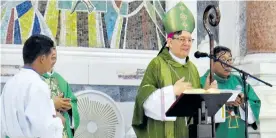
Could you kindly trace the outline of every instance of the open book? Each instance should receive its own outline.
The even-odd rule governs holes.
[[[218,89],[214,89],[212,88],[207,90],[203,89],[194,89],[186,90],[182,93],[187,94],[219,94],[220,92],[220,90]]]

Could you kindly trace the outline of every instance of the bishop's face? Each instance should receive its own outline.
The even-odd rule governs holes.
[[[173,38],[168,38],[167,42],[168,44],[168,46],[170,50],[173,54],[179,58],[186,58],[189,54],[192,44],[193,40],[191,36],[191,33],[186,31],[181,31],[183,32],[179,35],[174,34]]]

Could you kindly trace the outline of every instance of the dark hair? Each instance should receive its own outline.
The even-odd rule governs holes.
[[[231,52],[232,51],[228,48],[224,46],[216,46],[214,49],[214,55],[216,58],[220,58],[216,56],[218,55],[216,54],[218,54],[223,51],[226,53],[227,52],[229,52],[232,56]]]
[[[32,64],[39,56],[44,55],[48,56],[51,52],[51,50],[54,46],[54,43],[52,39],[48,37],[43,35],[34,35],[30,37],[29,37],[24,44],[23,51],[23,56],[24,64]]]
[[[174,39],[176,34],[178,36],[182,34],[182,31],[177,31],[175,32],[174,33],[173,37]]]

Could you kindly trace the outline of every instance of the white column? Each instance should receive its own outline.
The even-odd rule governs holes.
[[[239,57],[240,52],[239,41],[239,12],[243,12],[244,11],[239,11],[239,1],[219,1],[219,7],[221,15],[221,19],[219,25],[219,45],[225,46],[231,49],[233,57]]]
[[[276,87],[275,89],[276,83],[276,55],[271,53],[271,54],[260,53],[258,54],[254,54],[246,55],[240,62],[238,68],[242,69],[247,72],[258,78],[263,80],[273,85],[273,87],[269,87],[260,82],[257,81],[251,78],[248,78],[248,82],[252,85],[256,93],[260,99],[261,101],[260,122],[259,133],[260,131],[261,138],[276,138],[276,129],[275,125],[276,121]]]

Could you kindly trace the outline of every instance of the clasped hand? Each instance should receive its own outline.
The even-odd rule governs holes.
[[[56,110],[65,112],[66,111],[70,110],[72,108],[71,105],[71,99],[69,98],[63,98],[63,95],[60,95],[53,98],[53,99],[55,107]]]

